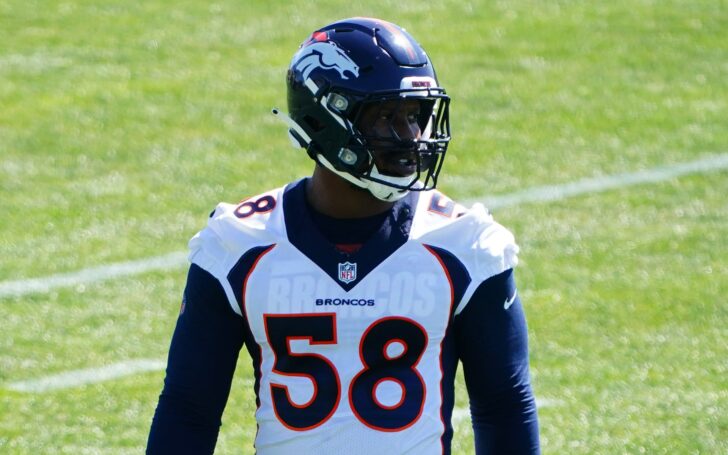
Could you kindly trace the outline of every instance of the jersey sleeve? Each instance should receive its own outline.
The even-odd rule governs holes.
[[[518,263],[518,256],[519,248],[512,233],[502,225],[496,222],[487,210],[480,204],[475,204],[466,216],[473,219],[472,238],[462,251],[462,257],[469,270],[472,279],[461,300],[456,307],[455,314],[461,313],[471,300],[472,296],[484,281],[505,271],[514,268]]]
[[[536,406],[530,382],[526,320],[516,290],[513,270],[509,269],[480,283],[469,304],[455,320],[455,331],[457,351],[464,368],[464,375],[469,397],[477,454],[539,454],[539,433]]]
[[[188,453],[212,453],[215,446],[224,408],[226,404],[239,352],[243,344],[243,320],[232,312],[219,281],[208,272],[193,263],[189,271],[182,306],[170,347],[164,385],[153,419],[147,445],[147,454]]]
[[[229,220],[225,220],[226,214],[232,210],[231,206],[227,204],[219,204],[210,216],[207,227],[196,234],[189,242],[189,261],[211,275],[219,282],[228,303],[236,314],[241,315],[240,309],[236,303],[234,293],[226,278],[227,273],[235,259],[234,255],[239,252],[235,249],[234,241],[230,240]]]

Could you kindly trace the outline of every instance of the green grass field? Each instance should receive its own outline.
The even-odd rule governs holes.
[[[723,0],[508,1],[366,2],[165,1],[71,0],[65,2],[0,0],[0,285],[182,251],[218,201],[235,201],[310,173],[312,165],[302,152],[291,149],[283,127],[270,113],[271,106],[285,107],[285,70],[295,48],[315,27],[353,15],[378,16],[397,22],[418,38],[434,61],[441,79],[452,98],[453,139],[442,176],[441,188],[456,199],[482,201],[530,188],[670,166],[728,154],[728,4]],[[513,204],[493,209],[496,218],[514,231],[522,249],[517,279],[529,320],[535,391],[544,404],[539,411],[544,454],[728,454],[728,171],[724,165],[712,170],[553,201]],[[10,384],[135,359],[164,360],[179,306],[186,268],[178,266],[118,278],[0,298],[0,454],[142,453],[163,377],[162,370],[48,392],[20,392]],[[250,360],[243,354],[223,421],[217,453],[251,453],[255,429]],[[453,452],[473,453],[467,419],[458,422]],[[458,406],[466,406],[467,395],[459,382]]]

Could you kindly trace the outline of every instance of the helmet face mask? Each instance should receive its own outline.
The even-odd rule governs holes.
[[[438,84],[432,64],[420,46],[405,31],[393,24],[376,19],[354,18],[331,24],[312,34],[293,57],[287,78],[290,136],[318,163],[356,186],[367,189],[377,198],[388,201],[400,199],[411,190],[428,190],[435,187],[450,138],[449,115],[449,98]]]
[[[446,120],[447,100],[434,93],[417,93],[413,95],[407,91],[399,91],[388,95],[375,95],[369,100],[362,101],[360,109],[353,121],[356,129],[355,136],[370,155],[375,166],[361,173],[360,177],[384,184],[388,184],[400,190],[428,190],[434,188],[446,149],[449,136]],[[389,179],[385,181],[372,174],[371,169],[392,177],[411,177],[406,183],[394,182]],[[416,188],[412,188],[418,180],[421,184]]]

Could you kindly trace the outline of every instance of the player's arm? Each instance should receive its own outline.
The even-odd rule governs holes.
[[[218,280],[193,263],[189,271],[184,296],[184,307],[179,316],[171,344],[163,390],[160,396],[151,427],[147,448],[147,454],[210,453],[214,451],[223,412],[229,393],[239,351],[243,344],[242,319],[232,311],[222,287]]]
[[[527,331],[525,318],[519,298],[513,299],[516,289],[512,270],[510,269],[485,281],[480,285],[463,310],[455,319],[457,349],[464,368],[464,375],[469,396],[477,454],[539,454],[539,436],[536,406],[530,383]]]

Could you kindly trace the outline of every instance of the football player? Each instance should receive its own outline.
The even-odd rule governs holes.
[[[190,240],[191,261],[182,308],[171,343],[165,381],[149,434],[147,453],[209,453],[213,452],[240,348],[245,347],[253,362],[257,428],[254,447],[258,454],[450,454],[456,369],[462,363],[470,404],[476,454],[533,454],[539,452],[537,413],[530,383],[526,326],[513,275],[518,249],[510,232],[496,222],[481,205],[466,209],[435,189],[450,139],[449,97],[438,82],[431,60],[412,36],[395,24],[373,18],[351,18],[327,25],[312,34],[293,57],[287,74],[288,112],[273,110],[285,123],[291,140],[316,162],[311,176],[234,204],[219,204],[204,229]]]

